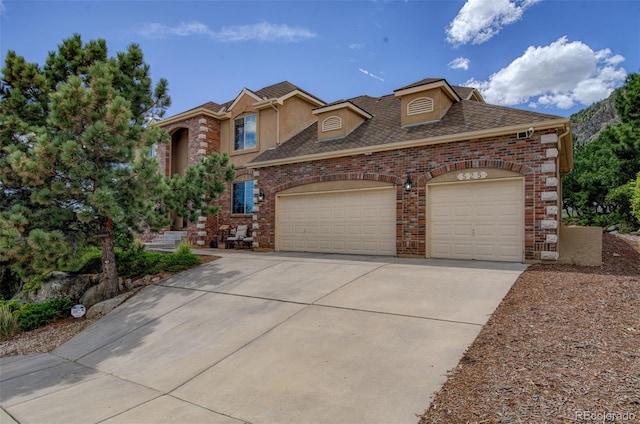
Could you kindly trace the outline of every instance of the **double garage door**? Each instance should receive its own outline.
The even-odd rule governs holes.
[[[435,258],[446,258],[522,262],[524,241],[524,194],[522,178],[485,181],[437,184],[428,185],[427,194],[427,232],[428,255]],[[397,217],[396,187],[278,195],[276,218],[276,250],[378,255],[396,255],[396,222],[403,217]]]
[[[284,195],[278,196],[276,219],[276,250],[377,255],[396,255],[396,191],[395,187]]]
[[[430,237],[431,257],[440,258],[469,259],[499,261],[522,262],[524,241],[524,214],[523,183],[522,179],[509,179],[478,182],[468,182],[434,185],[429,185]]]

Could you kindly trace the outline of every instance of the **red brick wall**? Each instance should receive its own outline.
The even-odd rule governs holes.
[[[265,201],[259,204],[257,219],[256,241],[261,248],[275,249],[275,194],[287,188],[323,181],[358,179],[390,182],[397,185],[398,214],[396,247],[398,255],[415,255],[424,256],[426,252],[426,186],[429,180],[450,171],[474,168],[492,168],[508,170],[521,174],[525,182],[525,259],[530,260],[539,260],[541,251],[556,252],[556,243],[546,243],[546,234],[557,234],[557,229],[542,230],[541,219],[558,220],[558,216],[546,216],[546,206],[559,205],[559,201],[541,202],[541,192],[558,190],[545,185],[546,177],[557,177],[557,172],[541,173],[542,163],[557,162],[556,158],[547,158],[547,149],[557,146],[541,144],[538,132],[532,139],[516,140],[514,136],[503,136],[375,153],[369,156],[360,155],[259,169],[256,186],[263,189],[267,195]],[[415,187],[408,193],[404,192],[402,185],[409,173]]]
[[[508,170],[523,175],[525,183],[525,259],[531,261],[541,260],[541,252],[557,252],[557,243],[548,243],[547,235],[558,235],[558,229],[541,229],[541,222],[546,219],[559,221],[560,200],[540,201],[543,192],[558,191],[558,187],[546,186],[547,177],[558,177],[557,169],[541,172],[541,164],[557,163],[556,157],[547,157],[547,150],[558,145],[540,143],[540,135],[555,132],[554,128],[536,133],[532,139],[517,140],[514,136],[502,136],[375,153],[369,156],[361,155],[256,169],[242,168],[237,170],[237,180],[256,179],[256,188],[261,188],[267,194],[264,202],[255,202],[256,209],[253,215],[231,215],[231,183],[227,184],[227,190],[218,201],[221,210],[216,216],[202,217],[195,223],[190,223],[188,230],[190,243],[194,245],[208,245],[218,233],[218,224],[239,225],[246,224],[255,235],[254,246],[269,249],[275,248],[275,195],[284,189],[316,182],[357,179],[389,182],[397,186],[398,213],[396,250],[399,255],[425,255],[427,242],[426,201],[426,186],[431,179],[451,171],[475,168],[491,168]],[[189,164],[197,163],[200,155],[220,150],[220,121],[203,115],[165,127],[171,133],[185,127],[189,134]],[[168,145],[158,146],[157,154],[164,173],[169,165]],[[409,174],[415,187],[408,193],[401,187]],[[558,215],[548,216],[546,206],[558,206]]]
[[[201,157],[208,155],[214,152],[220,152],[220,121],[205,115],[201,115],[176,123],[164,127],[171,135],[180,129],[186,129],[188,132],[188,165],[197,164]],[[217,230],[217,225],[216,216],[211,217],[201,217],[197,222],[189,223],[187,227],[188,235],[188,242],[193,245],[200,246],[207,246],[212,239]],[[164,144],[157,147],[156,152],[160,167],[161,172],[167,174],[170,167],[170,144]]]

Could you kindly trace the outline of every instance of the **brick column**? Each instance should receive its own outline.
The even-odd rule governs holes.
[[[540,226],[545,235],[545,239],[546,249],[540,252],[540,259],[555,261],[559,259],[558,246],[558,234],[560,225],[559,206],[561,200],[558,193],[558,185],[559,183],[557,165],[558,149],[550,146],[557,145],[558,139],[557,134],[553,133],[551,134],[545,134],[541,136],[541,143],[550,145],[545,151],[545,156],[547,161],[542,164],[540,170],[545,186],[540,195],[540,201],[547,204],[545,207],[545,214],[541,217]]]

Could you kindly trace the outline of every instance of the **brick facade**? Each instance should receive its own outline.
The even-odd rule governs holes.
[[[300,93],[288,83],[279,83],[251,97],[244,92],[233,102],[208,108],[197,108],[169,119],[161,125],[178,140],[181,129],[187,132],[188,164],[196,164],[201,156],[233,148],[227,134],[232,133],[232,120],[239,111],[268,111],[259,121],[259,133],[264,135],[258,151],[232,155],[232,161],[236,161],[236,182],[255,180],[253,214],[231,214],[232,183],[227,183],[227,191],[216,201],[221,210],[214,216],[202,217],[187,226],[189,243],[196,246],[207,246],[219,237],[219,225],[249,225],[254,249],[272,250],[276,248],[276,198],[281,191],[316,183],[357,180],[384,183],[396,187],[396,255],[425,257],[429,252],[428,187],[463,171],[468,174],[474,170],[500,170],[487,178],[521,177],[524,184],[524,261],[557,260],[561,209],[560,170],[570,171],[570,132],[565,121],[553,116],[490,106],[480,102],[460,100],[446,112],[448,119],[441,122],[405,128],[400,126],[401,101],[391,96],[376,98],[364,97],[353,99],[365,109],[378,110],[378,121],[373,113],[370,125],[347,142],[349,135],[339,141],[342,148],[360,152],[347,156],[339,150],[329,151],[308,130],[309,122],[299,119],[300,108],[308,108],[307,116],[315,105],[303,102],[291,103],[298,106],[284,106],[289,92]],[[158,146],[157,155],[162,172],[167,173],[171,168],[171,145]],[[407,87],[409,91],[425,86],[449,87],[438,79],[428,79]],[[456,135],[461,133],[484,134],[478,138],[456,140]],[[414,183],[413,189],[408,192],[402,187],[408,175]],[[279,130],[288,127],[291,138],[281,141]],[[559,127],[566,130],[564,142],[558,136]],[[265,192],[265,201],[257,201],[259,191]],[[455,87],[461,92],[466,92],[464,87]],[[315,160],[304,160],[312,154]],[[566,150],[559,156],[561,145]],[[226,136],[221,138],[222,127]]]
[[[197,164],[201,157],[209,155],[215,152],[220,152],[220,121],[205,115],[201,115],[164,127],[172,136],[182,129],[186,130],[188,135],[188,165]],[[207,246],[212,239],[212,235],[216,233],[218,227],[217,216],[204,216],[198,218],[197,222],[189,222],[186,229],[188,243],[195,246]],[[168,174],[170,169],[170,155],[171,143],[157,146],[156,154],[162,174]],[[144,238],[149,239],[152,235],[146,234]]]
[[[513,136],[504,136],[374,153],[370,156],[360,155],[258,169],[255,187],[263,189],[267,197],[259,206],[256,216],[255,243],[258,247],[271,249],[275,248],[275,198],[277,193],[287,188],[319,182],[343,180],[367,180],[388,182],[396,185],[398,208],[396,251],[398,255],[425,256],[427,239],[427,185],[431,179],[448,172],[478,168],[492,168],[515,172],[523,176],[525,185],[525,260],[534,261],[553,258],[557,250],[558,215],[559,203],[557,187],[548,186],[549,179],[558,179],[556,162],[548,156],[549,145],[541,144],[540,136],[516,141]],[[408,193],[403,190],[403,183],[409,173],[415,187]],[[543,200],[544,193],[556,193],[554,200]],[[553,128],[548,133],[556,133]]]

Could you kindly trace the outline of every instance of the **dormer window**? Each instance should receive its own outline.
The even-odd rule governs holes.
[[[433,112],[434,108],[434,103],[432,98],[428,97],[420,97],[415,99],[408,103],[407,108],[407,115],[416,115],[420,114]]]
[[[236,119],[234,122],[235,133],[234,146],[234,150],[238,151],[239,150],[251,149],[256,147],[256,115],[249,115],[244,117]]]
[[[329,117],[322,121],[321,130],[323,132],[338,130],[342,128],[342,119],[338,116],[333,115]]]

